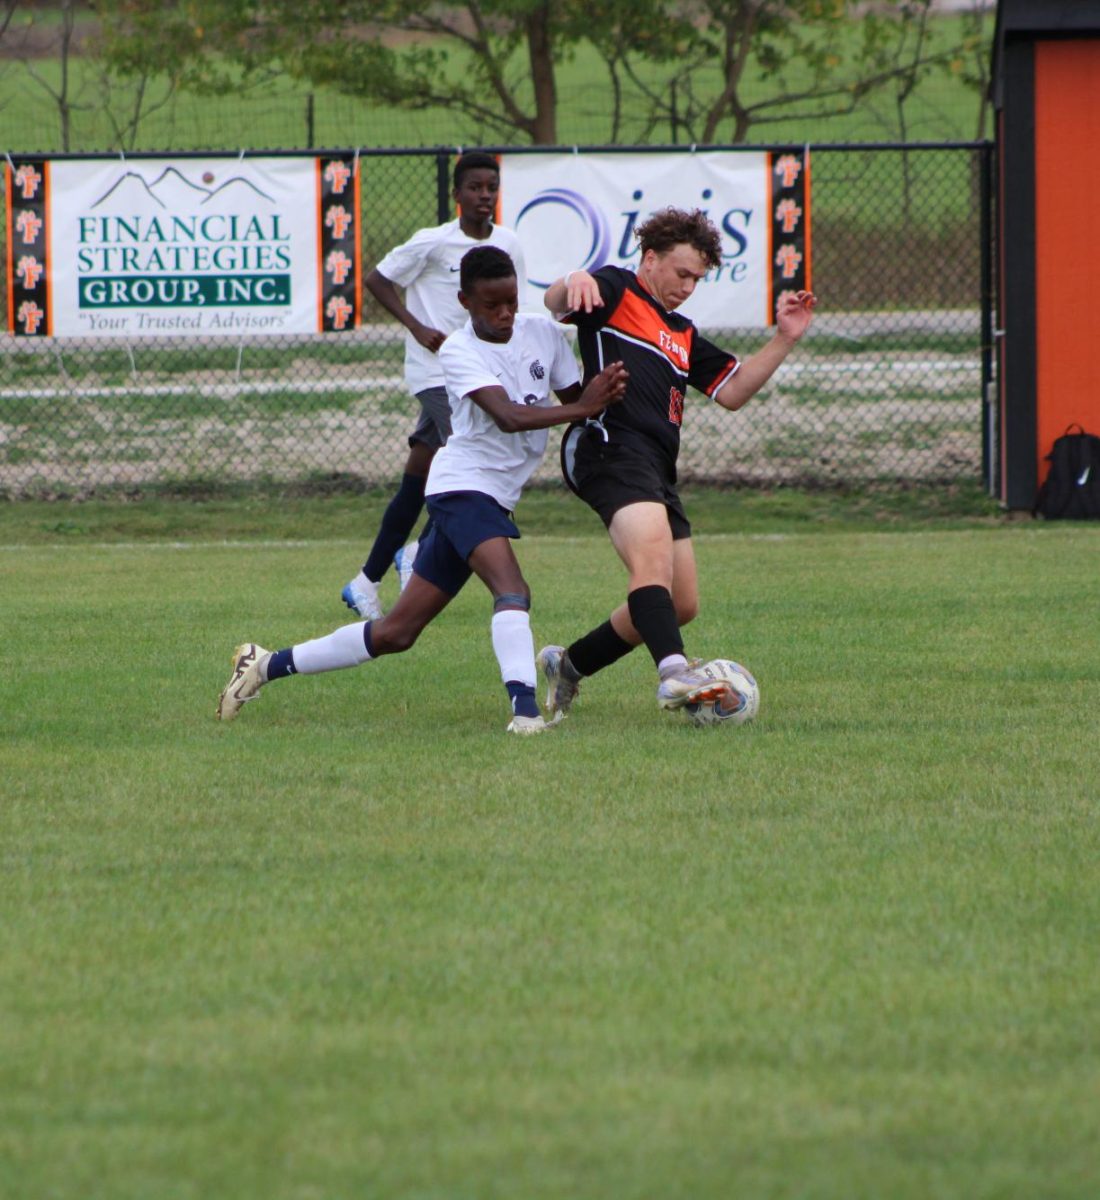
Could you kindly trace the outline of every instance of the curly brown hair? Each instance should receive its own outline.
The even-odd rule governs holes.
[[[718,267],[722,262],[720,233],[702,210],[696,209],[689,212],[669,206],[658,211],[636,228],[635,233],[643,253],[650,249],[659,254],[665,254],[678,244],[689,244],[700,253],[709,268]]]

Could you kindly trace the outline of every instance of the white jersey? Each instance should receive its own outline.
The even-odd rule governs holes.
[[[392,249],[377,265],[378,272],[393,283],[405,289],[405,306],[412,315],[428,326],[449,334],[461,327],[467,316],[457,299],[460,260],[467,251],[478,246],[496,246],[510,255],[516,267],[519,294],[522,300],[526,290],[525,264],[518,236],[511,229],[494,225],[488,237],[480,240],[466,235],[456,219],[440,226],[421,229],[405,243]],[[413,394],[445,384],[437,354],[423,347],[407,331],[405,357],[406,385]]]
[[[426,488],[427,496],[456,491],[477,491],[489,495],[510,513],[514,509],[525,485],[541,461],[547,445],[548,429],[509,434],[500,429],[486,411],[469,398],[472,391],[485,387],[502,386],[512,403],[547,407],[557,402],[551,393],[580,381],[580,370],[562,328],[546,316],[519,313],[508,343],[489,342],[477,337],[469,320],[461,329],[449,336],[439,352],[452,413],[452,435],[432,460]]]

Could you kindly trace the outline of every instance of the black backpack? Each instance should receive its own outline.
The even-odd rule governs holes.
[[[1048,475],[1038,491],[1033,508],[1033,515],[1040,515],[1047,519],[1077,519],[1100,518],[1100,437],[1085,432],[1080,425],[1070,424],[1062,436],[1056,439],[1046,459],[1050,464]]]

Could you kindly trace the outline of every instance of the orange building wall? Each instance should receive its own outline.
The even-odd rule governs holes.
[[[1087,431],[1100,434],[1100,157],[1100,38],[1075,40],[1038,40],[1034,46],[1035,84],[1035,140],[1037,431],[1040,482],[1045,477],[1047,465],[1043,460],[1055,438],[1072,422],[1080,423]]]

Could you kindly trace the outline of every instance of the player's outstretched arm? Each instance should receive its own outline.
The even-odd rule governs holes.
[[[375,269],[365,277],[364,285],[378,303],[400,321],[409,331],[420,345],[433,352],[437,351],[446,338],[446,334],[419,321],[405,306],[392,281]]]
[[[592,378],[582,392],[579,383],[555,392],[564,409],[569,409],[569,421],[585,419],[596,416],[610,405],[618,402],[623,398],[630,374],[620,360],[610,364]]]
[[[742,363],[736,373],[714,394],[714,399],[726,409],[734,411],[743,406],[768,380],[805,333],[811,322],[816,299],[812,292],[800,291],[784,293],[777,304],[777,331],[770,341],[756,353]]]
[[[597,282],[593,276],[583,269],[571,271],[550,285],[544,296],[544,305],[558,318],[566,313],[581,310],[591,312],[594,307],[603,307],[603,299]]]
[[[518,433],[547,428],[595,416],[611,404],[621,399],[626,389],[628,373],[620,361],[609,365],[591,380],[582,393],[578,383],[557,393],[565,402],[557,407],[527,406],[512,402],[502,387],[479,388],[469,393],[470,398],[490,415],[497,427],[508,433]]]

